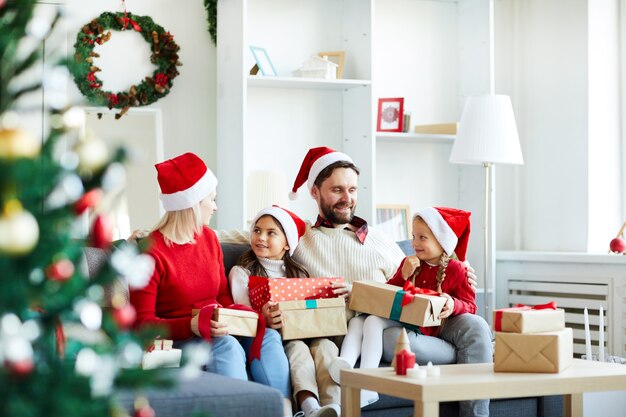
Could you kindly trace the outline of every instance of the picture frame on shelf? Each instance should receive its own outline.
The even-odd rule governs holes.
[[[250,45],[250,49],[255,59],[257,68],[263,76],[276,76],[278,75],[273,65],[265,48]]]
[[[377,228],[385,233],[395,241],[407,240],[411,234],[411,217],[409,205],[397,204],[381,204],[376,206],[376,216]]]
[[[398,97],[394,98],[378,98],[377,132],[403,132],[404,106],[404,98]]]
[[[343,72],[345,59],[345,51],[332,51],[330,52],[318,52],[318,56],[322,57],[327,56],[328,60],[338,65],[337,70],[336,79],[342,79]]]

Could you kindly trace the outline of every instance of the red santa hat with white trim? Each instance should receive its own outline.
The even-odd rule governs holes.
[[[459,209],[443,207],[428,207],[417,212],[414,217],[420,216],[429,227],[437,240],[447,254],[450,255],[454,252],[460,261],[465,261],[470,232],[470,217],[471,213]]]
[[[252,221],[250,231],[251,235],[252,234],[258,220],[265,215],[270,215],[280,223],[285,233],[289,247],[289,254],[293,255],[300,238],[304,235],[306,228],[305,222],[295,214],[290,211],[276,205],[265,208],[259,211]]]
[[[327,167],[336,162],[342,161],[354,163],[352,159],[347,155],[327,147],[310,148],[305,156],[293,185],[292,191],[288,194],[291,200],[297,200],[297,191],[305,182],[310,192],[319,174]]]
[[[167,211],[178,211],[192,207],[216,190],[218,180],[212,172],[198,156],[192,153],[186,153],[155,165],[158,182],[161,190],[160,197],[163,207]]]

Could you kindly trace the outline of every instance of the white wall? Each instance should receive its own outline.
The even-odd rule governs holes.
[[[211,168],[215,168],[215,48],[207,31],[206,14],[201,0],[174,2],[163,0],[133,0],[125,2],[128,10],[134,14],[150,16],[155,22],[174,35],[176,41],[180,47],[179,56],[183,66],[179,68],[180,75],[173,81],[173,86],[169,94],[150,106],[160,108],[163,114],[164,154],[166,158],[172,157],[184,152],[193,151],[203,158]],[[67,0],[67,5],[69,24],[69,46],[74,44],[77,31],[85,24],[105,11],[119,11],[120,2],[108,0]],[[115,60],[115,54],[107,54],[107,59],[99,63],[101,67],[114,70],[121,79],[127,73],[128,83],[137,82],[146,75],[151,75],[153,70],[149,62],[145,62],[145,68],[124,67],[124,61]],[[128,45],[128,49],[139,53],[150,45],[137,36],[135,41]]]
[[[498,249],[509,249],[572,251],[587,251],[588,179],[588,97],[587,0],[501,0],[496,3],[496,91],[509,90],[513,100],[525,163],[518,171],[520,176],[519,235],[512,226],[517,220],[509,214],[516,212],[516,198],[513,190],[498,186]],[[515,168],[498,167],[498,182],[510,177],[515,184]]]

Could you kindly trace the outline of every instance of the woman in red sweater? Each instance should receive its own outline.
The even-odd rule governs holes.
[[[240,379],[247,379],[246,356],[250,358],[250,372],[252,379],[280,390],[286,398],[290,398],[289,367],[280,336],[277,331],[269,328],[259,332],[262,338],[255,341],[250,338],[238,339],[228,334],[227,325],[212,320],[212,311],[217,306],[229,307],[233,304],[224,268],[221,247],[214,231],[207,226],[217,207],[215,202],[217,179],[200,158],[192,153],[187,153],[156,165],[161,192],[160,197],[166,213],[148,236],[151,242],[148,252],[155,260],[155,270],[149,282],[144,288],[130,291],[130,300],[137,313],[136,326],[153,325],[161,326],[167,333],[161,337],[173,339],[178,347],[191,340],[198,341],[202,339],[211,343],[211,361],[206,366],[208,371]],[[192,317],[192,309],[200,309],[200,313]]]

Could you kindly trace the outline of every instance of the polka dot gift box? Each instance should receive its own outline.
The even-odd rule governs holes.
[[[344,278],[340,277],[324,278],[273,278],[269,279],[264,277],[250,276],[248,287],[250,299],[252,306],[255,310],[260,311],[263,305],[269,301],[280,302],[280,301],[303,300],[326,298],[335,298],[337,297],[333,292],[332,282],[344,282]]]

